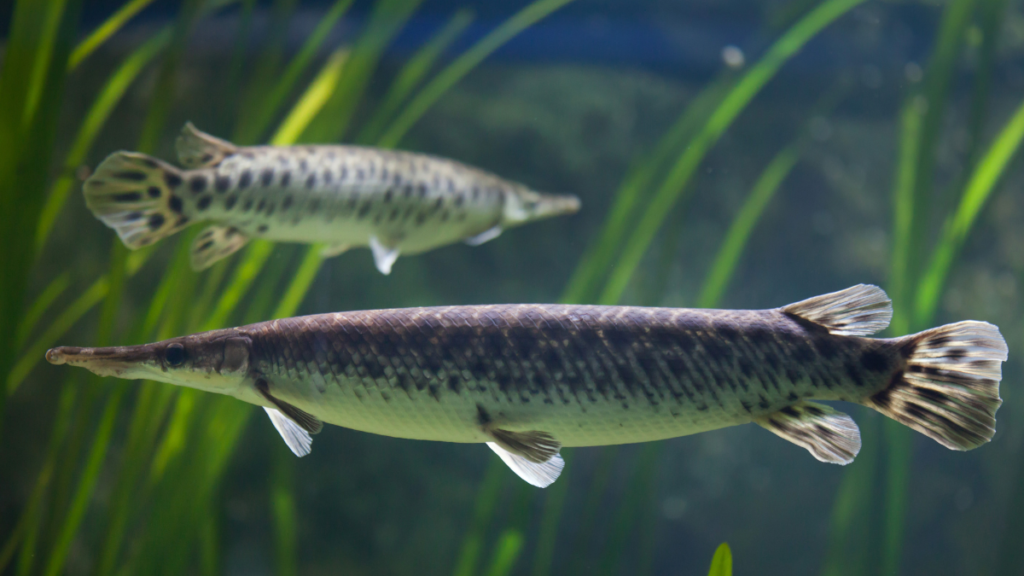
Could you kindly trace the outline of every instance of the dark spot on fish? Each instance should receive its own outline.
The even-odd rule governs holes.
[[[175,226],[180,228],[184,226],[189,222],[189,218],[185,216],[180,216],[178,220],[175,225]]]
[[[256,213],[262,212],[266,205],[266,200],[261,198],[257,204],[256,209]]]
[[[192,177],[189,182],[190,189],[194,194],[198,194],[202,192],[206,189],[207,185],[207,180],[204,176],[198,175]]]
[[[239,232],[236,228],[232,227],[228,227],[225,233],[225,237],[230,239],[231,238],[239,233]]]
[[[247,212],[250,211],[253,205],[253,200],[249,197],[244,203],[242,208],[243,212]]]
[[[764,409],[768,409],[771,406],[767,399],[763,396],[763,395],[759,397],[759,404],[760,408]]]
[[[306,180],[305,184],[306,188],[311,189],[315,187],[316,183],[316,174],[314,173],[315,174],[310,174]]]
[[[838,346],[831,336],[822,336],[814,340],[814,345],[818,352],[824,359],[829,360],[835,358],[839,352]]]
[[[137,210],[126,215],[125,218],[126,221],[133,221],[141,219],[143,216],[143,214]]]
[[[286,195],[282,202],[281,207],[282,211],[285,211],[289,209],[293,202],[293,198],[291,194]]]
[[[141,194],[138,192],[127,192],[113,195],[114,201],[119,202],[136,202],[141,200]]]
[[[265,225],[259,225],[257,229],[258,233],[262,234],[268,231],[268,226],[264,224]]]
[[[181,214],[183,209],[183,203],[181,199],[177,196],[172,195],[168,202],[169,207],[172,211],[176,213]]]
[[[266,209],[266,216],[272,216],[275,211],[276,207],[277,206],[273,203],[269,203]]]
[[[253,176],[251,171],[247,169],[242,172],[239,178],[238,184],[238,188],[243,190],[247,188],[251,185]]]
[[[212,161],[213,157],[211,153],[206,153],[202,155],[201,160],[201,164],[207,164]]]
[[[308,205],[308,210],[310,213],[314,213],[318,211],[320,207],[320,199],[312,199]]]
[[[391,190],[389,190],[385,192],[383,199],[384,203],[388,203],[392,200],[393,194]]]
[[[867,371],[877,373],[883,372],[888,369],[890,363],[884,354],[883,354],[877,350],[872,349],[863,353],[861,357],[861,364]]]
[[[461,378],[455,375],[450,375],[447,382],[449,388],[453,393],[458,394],[461,392],[462,383]]]
[[[436,385],[429,385],[429,393],[436,401],[440,402],[441,399],[440,386]]]
[[[477,419],[480,426],[485,426],[492,422],[492,418],[486,410],[481,404],[477,403],[476,405],[477,409]]]
[[[324,170],[322,175],[323,181],[325,185],[330,185],[333,180],[333,173],[329,170]]]
[[[212,197],[208,196],[201,196],[197,202],[197,208],[201,211],[206,210],[210,205],[212,201]]]
[[[225,203],[225,209],[230,211],[234,207],[237,202],[238,198],[236,195],[231,195],[226,198]]]
[[[148,220],[148,225],[151,230],[155,231],[162,227],[165,222],[165,218],[161,213],[157,213],[151,215]]]
[[[200,251],[204,251],[209,249],[210,248],[214,245],[214,241],[213,240],[209,240],[205,242],[204,242],[198,246],[198,250]]]
[[[371,202],[367,200],[360,208],[357,214],[357,219],[363,219],[369,212],[371,208]]]
[[[176,188],[181,185],[182,181],[181,177],[176,174],[169,172],[165,172],[163,176],[165,184],[172,189]]]
[[[287,187],[290,183],[291,175],[290,171],[286,171],[282,174],[280,183],[281,187]]]
[[[420,198],[426,197],[428,190],[427,185],[421,182],[417,186],[417,193]]]
[[[220,193],[224,193],[229,189],[231,184],[231,180],[229,176],[225,175],[218,175],[215,179],[215,189]]]
[[[150,198],[156,198],[160,197],[161,193],[161,189],[155,186],[151,186],[147,188],[147,192]]]
[[[274,170],[270,168],[266,168],[261,172],[260,177],[260,182],[263,187],[269,187],[273,181],[274,177]]]
[[[119,179],[135,181],[143,181],[147,179],[146,174],[140,171],[130,170],[124,170],[126,171],[121,171],[114,174],[114,177]]]
[[[460,207],[463,205],[464,201],[464,197],[462,194],[458,194],[455,199],[454,204],[456,207]]]
[[[139,162],[150,168],[155,169],[159,167],[158,163],[154,160],[147,157],[143,157],[138,159]]]
[[[786,398],[790,401],[796,401],[800,398],[799,397],[798,395],[792,392],[790,392]]]
[[[741,400],[741,404],[744,409],[747,413],[751,413],[752,412],[753,404],[750,403],[744,400]]]
[[[946,355],[947,359],[953,361],[958,361],[967,356],[967,351],[963,349],[959,348],[955,348],[948,351]]]

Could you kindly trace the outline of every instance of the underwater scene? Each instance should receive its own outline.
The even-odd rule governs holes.
[[[715,575],[1024,575],[1024,175],[1024,6],[1004,0],[15,0],[0,3],[0,468],[0,575]]]

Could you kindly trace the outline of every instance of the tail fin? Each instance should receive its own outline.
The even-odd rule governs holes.
[[[110,155],[98,167],[96,171],[84,184],[84,194],[87,206],[96,217],[115,230],[126,246],[135,250],[181,230],[189,223],[189,218],[182,214],[183,202],[176,194],[182,187],[184,177],[179,169],[143,154],[122,151]]]
[[[986,322],[964,321],[931,329],[902,339],[907,363],[903,372],[894,376],[888,388],[862,401],[866,405],[954,450],[970,450],[988,442],[995,433],[995,413],[1002,401],[998,390],[1001,377],[1001,363],[1007,359],[1008,348],[997,327]]]

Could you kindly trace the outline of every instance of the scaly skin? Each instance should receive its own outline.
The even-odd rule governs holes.
[[[742,311],[551,305],[498,305],[346,312],[277,320],[137,347],[113,349],[54,349],[52,355],[94,369],[103,358],[157,358],[152,374],[135,376],[175,381],[177,371],[160,364],[160,351],[172,342],[183,342],[196,373],[205,371],[215,379],[205,387],[258,405],[271,406],[256,391],[255,382],[265,381],[272,395],[329,423],[388,436],[455,442],[487,442],[484,424],[510,431],[544,430],[566,446],[608,445],[666,439],[748,422],[806,399],[859,400],[880,392],[905,365],[901,341],[836,335],[778,310]],[[244,343],[249,358],[242,374],[219,373],[226,339]]]

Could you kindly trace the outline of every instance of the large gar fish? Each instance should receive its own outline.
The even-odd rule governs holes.
[[[263,407],[294,453],[305,456],[323,422],[394,437],[467,443],[486,443],[525,481],[544,488],[557,478],[563,466],[559,448],[654,441],[752,422],[810,451],[820,461],[849,464],[862,446],[858,428],[848,415],[810,399],[848,401],[868,406],[956,450],[970,450],[992,439],[1006,344],[995,325],[969,320],[894,339],[864,338],[888,325],[892,311],[886,294],[878,287],[861,285],[775,309],[744,311],[555,305],[506,305],[422,308],[337,313],[292,318],[197,334],[139,346],[100,348],[55,348],[46,353],[50,363],[82,366],[100,375],[160,381],[228,395]]]
[[[352,247],[370,246],[378,269],[387,275],[399,254],[414,254],[459,241],[475,245],[497,237],[502,230],[539,219],[576,212],[581,204],[575,196],[538,194],[524,186],[456,162],[419,154],[356,146],[324,145],[283,147],[269,146],[239,147],[199,131],[188,122],[176,142],[182,170],[144,154],[120,151],[108,156],[84,184],[85,202],[95,215],[118,233],[125,245],[136,250],[200,221],[214,223],[193,239],[191,258],[193,269],[203,269],[241,248],[251,237],[284,242],[325,243],[324,256],[337,255]]]

